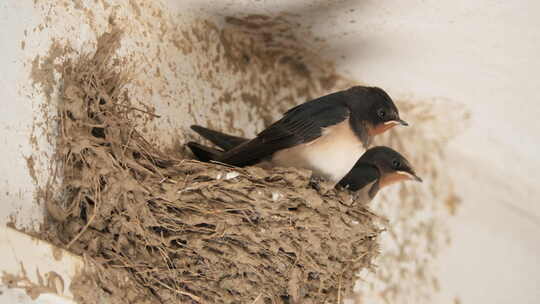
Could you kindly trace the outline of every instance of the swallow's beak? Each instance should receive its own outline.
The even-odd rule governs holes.
[[[398,121],[398,123],[404,126],[408,126],[409,124],[405,121],[401,119],[396,120]]]
[[[391,120],[384,123],[384,125],[388,125],[392,126],[399,125],[408,126],[409,124],[405,121],[401,119],[397,119],[395,120]]]
[[[406,176],[406,178],[410,180],[414,180],[418,182],[423,182],[423,180],[413,172],[405,171],[397,171],[397,174]]]

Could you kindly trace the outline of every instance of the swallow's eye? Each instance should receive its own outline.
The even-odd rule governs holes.
[[[398,169],[401,165],[401,163],[397,160],[393,160],[392,164],[395,169]]]
[[[386,112],[382,109],[379,109],[378,113],[377,113],[380,118],[382,119],[386,116]]]

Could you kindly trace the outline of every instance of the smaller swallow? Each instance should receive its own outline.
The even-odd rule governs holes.
[[[355,193],[355,198],[363,197],[364,201],[369,201],[373,199],[380,189],[400,181],[411,180],[422,182],[421,178],[417,176],[414,170],[407,159],[398,152],[388,147],[378,146],[369,149],[359,158],[353,167],[347,174],[336,186],[347,189]],[[248,139],[234,136],[199,126],[195,125],[190,127],[200,135],[225,151],[229,150],[243,143],[248,141]]]
[[[422,182],[421,178],[417,176],[409,161],[402,155],[398,152],[388,147],[382,146],[378,146],[369,149],[364,153],[349,172],[337,185],[343,188],[348,189],[354,192],[356,197],[362,197],[367,200],[372,200],[381,189],[397,182],[408,180],[413,180],[418,182]]]

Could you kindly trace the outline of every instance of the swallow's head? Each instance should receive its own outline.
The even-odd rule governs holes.
[[[382,133],[397,125],[407,126],[409,124],[400,118],[398,109],[389,95],[383,90],[377,87],[372,87],[356,86],[349,89],[349,92],[358,100],[352,108],[356,110],[354,115],[357,116],[366,123],[368,129],[369,135],[374,136]]]
[[[378,168],[380,174],[379,179],[379,187],[382,188],[397,182],[408,180],[414,180],[419,182],[423,182],[421,178],[417,176],[414,170],[407,159],[402,155],[396,151],[390,148],[382,146],[378,146],[367,150],[361,158],[360,161],[370,164]]]

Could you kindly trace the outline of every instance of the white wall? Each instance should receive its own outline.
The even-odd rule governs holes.
[[[540,268],[537,258],[540,254],[540,188],[535,185],[540,181],[539,98],[536,90],[540,84],[540,59],[540,1],[436,1],[432,0],[336,1],[205,1],[167,1],[168,9],[184,12],[189,9],[196,16],[201,8],[208,14],[239,12],[266,13],[284,11],[311,29],[323,42],[314,44],[314,49],[338,62],[338,68],[355,79],[386,88],[394,96],[425,100],[437,97],[466,105],[471,111],[471,128],[452,143],[448,169],[454,177],[464,200],[457,216],[453,220],[453,241],[451,247],[441,260],[442,303],[456,296],[464,303],[538,303],[540,296]],[[36,151],[37,182],[46,182],[48,165],[44,159],[51,153],[50,144],[33,125],[42,118],[39,113],[44,96],[34,94],[28,75],[32,72],[31,58],[48,50],[53,34],[47,28],[34,30],[45,18],[30,2],[3,1],[0,5],[0,43],[2,47],[0,83],[0,153],[3,157],[0,168],[3,175],[0,181],[0,223],[5,223],[14,212],[28,223],[38,224],[43,210],[34,201],[34,180],[30,175],[25,157]],[[76,37],[69,36],[76,44],[94,37],[88,24],[74,17],[64,22],[81,28]],[[106,23],[102,19],[94,25],[103,28]],[[211,96],[195,83],[201,90],[202,96]],[[33,133],[36,138],[35,142],[29,141]]]

